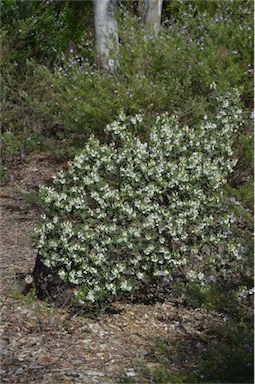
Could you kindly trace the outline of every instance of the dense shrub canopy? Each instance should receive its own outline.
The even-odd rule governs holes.
[[[133,291],[160,277],[170,282],[180,272],[190,281],[199,281],[202,286],[210,279],[225,275],[228,270],[235,268],[241,257],[237,249],[229,238],[232,215],[224,210],[220,188],[225,182],[227,174],[232,170],[233,165],[231,145],[231,137],[241,124],[241,110],[238,106],[238,92],[217,98],[217,110],[212,114],[204,116],[199,126],[182,125],[176,115],[162,114],[157,117],[151,129],[148,141],[142,142],[138,134],[143,118],[140,114],[128,119],[123,112],[118,119],[106,127],[105,132],[112,139],[110,144],[101,144],[98,139],[92,136],[81,153],[76,156],[67,173],[61,172],[54,178],[53,185],[41,188],[41,194],[45,209],[42,224],[37,231],[39,237],[38,248],[45,264],[58,269],[61,278],[77,286],[76,296],[79,303],[99,301],[110,295],[118,296],[121,292]]]

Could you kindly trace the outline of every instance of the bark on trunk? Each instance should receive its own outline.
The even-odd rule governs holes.
[[[115,15],[116,0],[93,0],[94,16],[95,35],[96,41],[96,47],[102,62],[103,67],[113,72],[116,67],[116,62],[113,56],[113,52],[116,52],[118,42],[117,21]]]
[[[158,33],[160,28],[161,17],[163,0],[144,0],[144,7],[142,19],[145,26],[148,31],[153,31],[154,33]]]
[[[37,255],[37,257],[33,272],[32,273],[33,281],[36,291],[37,295],[39,299],[47,299],[51,302],[53,302],[57,305],[61,306],[69,303],[73,295],[73,287],[70,283],[66,283],[62,280],[60,278],[56,269],[45,266],[40,255]]]

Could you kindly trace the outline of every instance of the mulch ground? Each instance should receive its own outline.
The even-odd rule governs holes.
[[[116,378],[123,372],[135,382],[140,382],[136,368],[139,361],[145,360],[151,368],[157,364],[153,356],[153,344],[156,338],[166,339],[172,346],[188,342],[195,344],[199,338],[207,332],[207,325],[211,322],[223,321],[218,315],[201,310],[189,309],[176,303],[171,297],[163,303],[157,302],[153,304],[119,302],[113,305],[112,313],[103,314],[93,318],[73,314],[68,308],[62,307],[58,308],[46,301],[41,301],[29,294],[26,296],[22,295],[18,275],[32,272],[36,258],[36,254],[30,234],[39,222],[40,214],[37,207],[25,202],[21,192],[36,192],[40,184],[49,183],[52,175],[65,166],[52,160],[49,156],[41,154],[28,156],[22,163],[12,166],[8,171],[8,179],[3,183],[0,193],[1,219],[0,234],[1,270],[1,348],[0,352],[1,362],[0,374],[2,383],[52,384],[63,383],[106,384],[116,383]],[[178,370],[177,361],[172,370]]]

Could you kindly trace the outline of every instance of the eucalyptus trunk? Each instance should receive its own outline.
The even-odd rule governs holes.
[[[118,37],[117,22],[115,12],[117,0],[93,0],[95,34],[96,46],[103,69],[104,68],[112,72],[116,69],[117,65],[116,59],[114,57],[118,49]],[[160,28],[161,17],[163,0],[144,0],[142,20],[146,30],[146,35],[153,33],[158,33]]]
[[[96,43],[96,47],[103,67],[113,72],[116,67],[116,61],[114,58],[114,53],[117,50],[118,42],[117,21],[115,16],[116,0],[93,0],[94,18],[95,35]]]
[[[146,29],[151,32],[158,33],[160,28],[161,16],[162,10],[163,0],[144,0],[144,6],[142,19]]]

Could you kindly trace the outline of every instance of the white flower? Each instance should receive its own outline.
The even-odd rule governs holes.
[[[90,290],[87,295],[86,298],[88,301],[94,302],[95,300],[95,298],[92,290]]]
[[[79,286],[76,296],[80,303],[87,301],[95,302],[98,297],[111,293],[116,294],[117,290],[130,291],[139,287],[153,276],[159,276],[163,270],[164,276],[172,275],[172,269],[183,269],[183,265],[189,266],[189,262],[199,265],[221,267],[221,275],[227,275],[221,265],[228,265],[228,260],[242,263],[242,250],[227,240],[234,217],[226,213],[221,205],[223,195],[218,190],[225,182],[229,171],[233,169],[234,163],[232,159],[231,140],[232,134],[241,123],[241,111],[237,106],[233,106],[233,95],[229,94],[226,99],[219,97],[217,101],[219,106],[215,116],[211,116],[209,107],[206,116],[202,119],[200,127],[181,126],[178,116],[166,113],[156,118],[147,142],[142,142],[141,138],[132,133],[132,124],[137,126],[137,132],[143,116],[128,117],[123,113],[112,123],[106,127],[106,132],[112,135],[113,141],[110,145],[104,145],[91,136],[80,155],[76,156],[67,173],[61,172],[54,178],[52,186],[39,188],[46,213],[42,216],[42,224],[36,231],[38,238],[38,249],[48,266],[60,265],[60,276]],[[198,272],[195,264],[192,270],[186,272],[187,279],[203,285],[206,277],[202,268]],[[202,250],[204,245],[211,247],[210,258],[206,257]],[[215,251],[221,244],[223,240],[229,244],[223,252]]]

